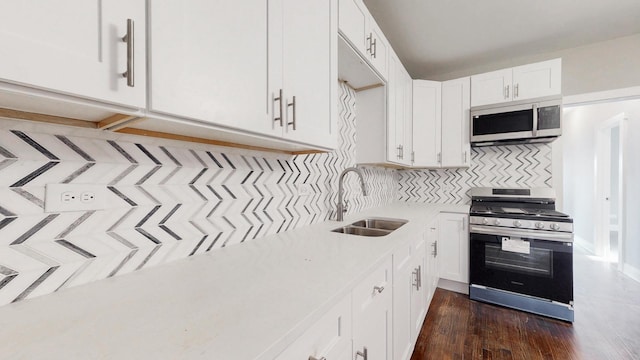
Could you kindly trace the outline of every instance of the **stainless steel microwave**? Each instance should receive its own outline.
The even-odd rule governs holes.
[[[470,139],[472,146],[481,146],[507,144],[514,144],[538,142],[550,142],[562,134],[562,96],[512,102],[505,104],[495,104],[475,107],[471,109],[471,120]]]

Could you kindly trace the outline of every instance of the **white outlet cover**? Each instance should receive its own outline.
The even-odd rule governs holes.
[[[86,184],[46,184],[45,199],[45,212],[61,212],[98,210],[105,209],[107,191],[106,190],[106,185]],[[95,196],[93,201],[81,201],[81,197],[83,193],[91,193]],[[76,198],[72,201],[66,202],[62,202],[62,195],[65,193],[70,193]]]

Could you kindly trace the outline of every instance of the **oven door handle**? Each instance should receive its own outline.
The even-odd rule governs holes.
[[[496,227],[477,225],[472,225],[470,228],[470,233],[475,233],[493,235],[511,237],[527,238],[537,240],[559,241],[564,242],[573,242],[573,237],[572,233],[560,233],[556,232],[552,233],[546,231],[538,230],[507,229]]]

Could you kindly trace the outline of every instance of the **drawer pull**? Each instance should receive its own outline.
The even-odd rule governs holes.
[[[322,356],[324,357],[317,358],[313,356],[309,356],[308,360],[326,360],[326,357]]]
[[[379,294],[383,292],[384,290],[384,286],[374,286],[374,291],[378,293]]]

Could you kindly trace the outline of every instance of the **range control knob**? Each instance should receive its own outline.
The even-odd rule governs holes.
[[[494,225],[500,225],[500,220],[499,219],[495,219],[494,221]]]
[[[522,222],[518,220],[515,220],[513,224],[514,224],[514,226],[519,228],[520,227],[522,226]]]
[[[484,218],[482,221],[484,225],[488,225],[489,224],[489,220],[488,218]]]
[[[559,224],[555,223],[552,223],[550,226],[552,230],[556,231],[560,229],[560,228]]]
[[[539,229],[543,229],[545,225],[543,224],[545,223],[540,222],[536,222],[535,225],[535,227]]]

